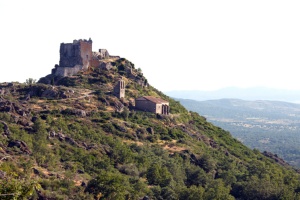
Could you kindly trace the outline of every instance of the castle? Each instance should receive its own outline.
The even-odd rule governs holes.
[[[60,48],[60,58],[59,65],[55,65],[55,67],[52,71],[52,76],[59,76],[61,77],[72,76],[76,74],[82,70],[88,70],[89,67],[109,70],[113,67],[110,62],[111,60],[107,62],[107,59],[113,58],[118,59],[121,57],[115,56],[110,56],[106,49],[101,49],[97,52],[92,52],[92,40],[81,40],[74,40],[73,43],[61,43]],[[152,112],[158,114],[169,115],[170,111],[169,102],[162,99],[150,96],[143,96],[134,100],[136,109],[148,112]],[[125,97],[125,81],[121,78],[116,84],[113,89],[113,94],[120,99]],[[129,69],[132,75],[132,68]]]
[[[101,60],[109,58],[120,58],[117,56],[110,56],[106,49],[101,49],[97,52],[92,52],[92,39],[86,40],[79,39],[81,40],[74,40],[73,43],[61,43],[60,48],[60,58],[59,65],[55,65],[55,67],[52,71],[52,75],[65,77],[66,76],[71,76],[75,74],[81,70],[86,70],[90,67],[98,67],[104,64]]]

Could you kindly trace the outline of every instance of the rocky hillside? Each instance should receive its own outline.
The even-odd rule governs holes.
[[[187,111],[179,104],[148,84],[140,69],[135,69],[134,64],[124,58],[109,60],[111,68],[93,68],[70,77],[61,78],[50,75],[41,79],[38,84],[0,83],[0,199],[145,199],[294,199],[298,199],[300,188],[299,174],[288,165],[281,165],[277,163],[280,159],[269,154],[267,157],[256,150],[252,151],[234,138],[227,132],[206,121],[206,119],[196,113]],[[167,116],[135,110],[134,99],[143,95],[159,97],[170,102],[171,115]],[[120,100],[112,94],[113,87],[122,76],[126,84],[126,98]]]

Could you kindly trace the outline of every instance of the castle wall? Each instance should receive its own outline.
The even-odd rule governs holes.
[[[110,56],[107,50],[105,49],[99,49],[98,53],[97,51],[98,55],[98,58],[101,59],[105,59],[110,57]]]
[[[92,42],[81,41],[79,42],[80,44],[80,55],[82,59],[82,63],[83,69],[88,69],[90,62],[91,59],[92,61]]]
[[[59,66],[62,67],[73,67],[76,65],[82,65],[83,69],[87,69],[89,65],[90,60],[92,60],[92,41],[82,40],[77,41],[75,39],[73,43],[69,43],[65,44],[63,42],[60,47],[60,59]]]
[[[93,67],[99,67],[102,62],[102,61],[96,59],[92,59],[90,62],[90,66]]]
[[[110,56],[107,50],[105,49],[99,49],[99,52],[92,52],[92,59],[90,61],[90,66],[95,67],[99,67],[101,63],[104,63],[100,60],[110,58]]]
[[[60,48],[60,58],[59,65],[52,70],[52,74],[63,76],[70,76],[76,73],[81,70],[86,70],[90,67],[100,67],[107,70],[111,69],[113,66],[109,63],[103,63],[102,59],[112,58],[111,57],[106,49],[99,49],[99,52],[92,52],[92,39],[86,40],[79,39],[81,40],[74,40],[73,43],[61,43]],[[123,96],[123,91],[120,91],[120,95]],[[120,57],[114,56],[115,59]]]
[[[67,76],[71,76],[77,73],[81,70],[82,70],[82,66],[80,65],[76,65],[73,67],[62,67],[58,66],[55,71],[55,75],[58,76],[63,76],[63,77]]]
[[[72,67],[78,64],[83,65],[82,56],[81,58],[80,52],[80,48],[79,44],[75,44],[71,43],[66,44],[62,43],[60,47],[60,57],[59,66],[64,67]]]

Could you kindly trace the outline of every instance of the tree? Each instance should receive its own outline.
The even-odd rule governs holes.
[[[114,172],[106,171],[102,170],[98,176],[90,181],[88,183],[87,187],[85,191],[94,194],[99,200],[100,198],[107,199],[112,199],[116,200],[131,199],[130,197],[132,188],[131,188],[128,180],[127,177],[122,175],[118,172]]]
[[[129,116],[129,112],[130,113],[128,108],[126,107],[125,107],[122,112],[121,114],[125,121],[127,121]]]
[[[204,199],[224,200],[234,200],[234,198],[231,194],[230,196],[230,187],[226,187],[224,183],[221,179],[215,179],[208,188],[206,192],[204,194]]]
[[[36,79],[30,78],[26,79],[26,82],[24,82],[28,85],[31,85],[36,83]]]
[[[29,183],[23,180],[17,180],[11,177],[5,177],[4,179],[0,179],[0,199],[6,200],[5,199],[9,200],[26,199],[30,199],[37,190],[38,192],[41,188],[41,185],[35,182],[29,182]]]
[[[154,163],[148,170],[146,176],[149,184],[154,185],[160,185],[161,187],[165,187],[169,185],[170,181],[172,180],[172,176],[171,174],[165,166],[161,167],[158,163]]]
[[[193,186],[191,185],[200,186],[205,186],[208,181],[208,178],[204,170],[200,168],[196,167],[198,168],[193,168],[187,169],[187,178],[186,183],[187,181],[187,186]]]
[[[214,170],[216,164],[214,160],[210,157],[210,155],[205,154],[199,159],[198,164],[198,165],[208,173],[209,172],[213,170]]]
[[[46,125],[44,121],[40,118],[38,116],[38,118],[34,123],[33,128],[36,134],[35,133],[35,138],[33,141],[33,154],[34,154],[38,164],[42,164],[46,161],[48,152],[46,144],[47,144],[47,134]]]
[[[201,200],[203,199],[204,189],[205,188],[195,186],[194,184],[193,186],[192,186],[188,188],[183,188],[180,193],[179,199],[182,200],[187,200],[185,199],[192,200]]]
[[[155,163],[152,165],[151,166],[148,170],[147,173],[146,177],[147,176],[148,183],[152,185],[159,185],[160,179],[160,166],[156,163]]]

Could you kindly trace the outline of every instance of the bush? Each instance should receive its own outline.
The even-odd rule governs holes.
[[[159,185],[162,187],[168,186],[171,180],[172,180],[172,175],[164,165],[163,167],[157,163],[155,163],[151,165],[151,166],[148,170],[146,176],[149,184],[154,185]]]
[[[105,171],[101,171],[97,177],[88,182],[88,184],[84,192],[88,192],[94,194],[96,198],[111,199],[119,200],[128,199],[135,199],[131,197],[132,189],[130,185],[129,181],[127,177],[122,175],[118,172],[114,171],[115,172]]]

